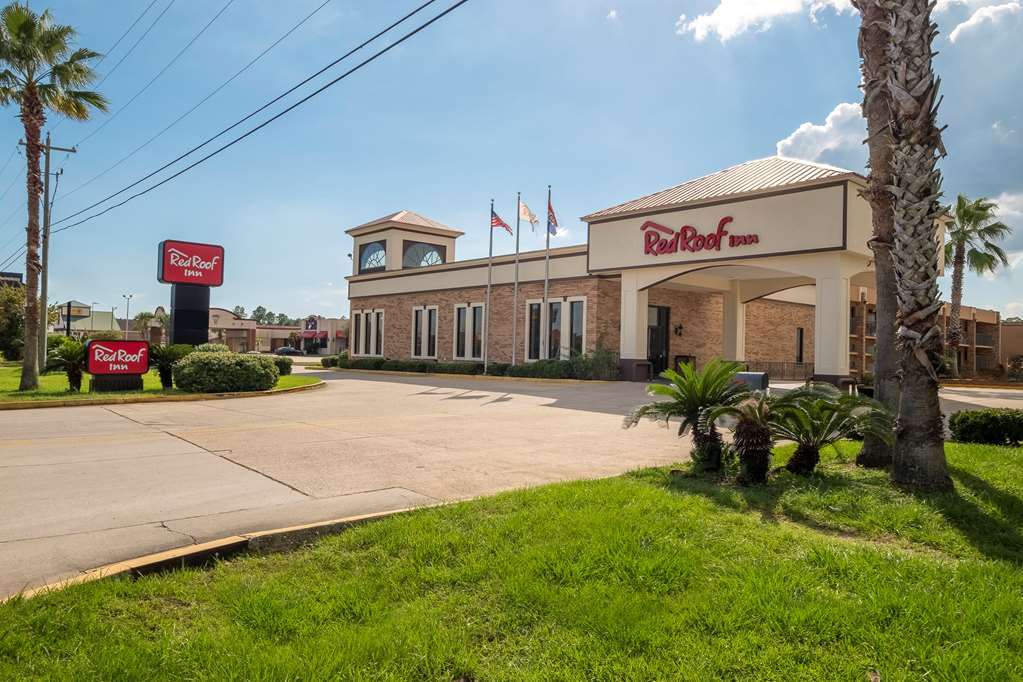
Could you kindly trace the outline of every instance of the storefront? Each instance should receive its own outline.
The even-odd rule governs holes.
[[[347,318],[327,318],[320,316],[310,316],[303,320],[301,334],[302,348],[307,354],[334,355],[347,351],[348,323]]]
[[[866,180],[852,171],[773,156],[735,166],[638,199],[588,214],[588,243],[550,250],[549,293],[544,307],[544,251],[520,253],[517,304],[514,292],[515,256],[494,257],[488,359],[497,362],[528,362],[543,358],[564,358],[601,348],[619,353],[624,378],[641,379],[684,360],[701,364],[714,357],[745,361],[779,375],[834,380],[858,371],[850,341],[856,337],[852,304],[866,299],[873,281],[869,206],[859,193]],[[347,230],[353,238],[354,275],[348,277],[351,306],[353,356],[450,361],[482,361],[488,259],[455,260],[456,241],[463,233],[407,210]]]

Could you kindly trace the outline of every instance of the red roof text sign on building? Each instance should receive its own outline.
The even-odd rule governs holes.
[[[86,347],[87,363],[86,370],[89,374],[96,375],[124,374],[129,375],[146,373],[149,368],[149,344],[144,341],[117,340],[113,341],[99,340],[90,340]]]
[[[158,280],[163,283],[176,284],[188,284],[213,287],[222,286],[224,270],[224,248],[219,245],[205,244],[171,240],[164,240],[160,245]]]
[[[701,234],[695,227],[688,225],[683,226],[677,231],[650,220],[643,223],[640,228],[644,233],[644,255],[658,255],[683,252],[720,251],[723,246],[734,247],[759,243],[759,236],[755,234],[731,234],[724,228],[734,221],[731,216],[726,216],[719,221],[716,231],[708,234]]]

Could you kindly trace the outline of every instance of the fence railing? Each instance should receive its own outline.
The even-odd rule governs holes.
[[[808,363],[758,361],[746,361],[747,371],[756,372],[766,372],[771,380],[806,381],[814,376],[814,363]]]

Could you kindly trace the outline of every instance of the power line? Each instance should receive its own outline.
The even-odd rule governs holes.
[[[99,126],[77,143],[76,148],[97,134],[113,121],[122,112],[159,79],[206,31],[236,0],[228,0],[225,4],[181,50],[148,82],[114,113],[103,120]]]
[[[132,45],[116,64],[107,72],[95,86],[98,89],[121,65],[133,52],[159,22],[175,2],[177,0],[170,0],[161,12]],[[150,9],[147,7],[146,12]]]
[[[276,97],[219,132],[157,169],[119,190],[96,202],[60,219],[52,224],[56,225],[72,219],[114,198],[135,187],[197,151],[271,106],[366,46],[434,3],[437,0],[428,0],[387,27],[379,31],[371,37]]]
[[[11,153],[0,169],[0,175],[2,175],[19,149],[18,145],[15,145]]]
[[[160,137],[204,104],[246,71],[308,21],[327,5],[332,0],[325,0],[321,4],[227,79],[197,103],[161,130],[116,162],[107,168],[66,193],[62,198],[67,198],[113,170],[119,166]]]
[[[152,191],[178,177],[248,137],[326,90],[430,26],[470,0],[459,0],[445,10],[385,47],[342,74],[255,127],[214,151],[155,184],[123,200],[81,220],[51,231],[51,234],[59,233],[98,217]]]
[[[24,255],[27,250],[27,247],[23,246],[16,252],[1,264],[0,265],[0,269],[13,266],[20,256]]]

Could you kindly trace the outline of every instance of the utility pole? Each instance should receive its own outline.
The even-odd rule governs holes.
[[[133,294],[122,294],[122,298],[126,299],[126,316],[124,334],[124,339],[127,340],[129,333],[129,326],[131,322],[130,317],[130,305]]]
[[[39,349],[37,354],[40,373],[45,369],[46,361],[48,317],[49,312],[48,299],[48,258],[52,202],[50,197],[51,159],[51,151],[55,150],[70,153],[77,153],[76,147],[67,148],[52,146],[49,132],[48,131],[44,151],[44,184],[43,207],[43,221],[41,241],[40,310],[38,335]],[[23,140],[19,145],[25,145]],[[70,318],[67,323],[70,327]]]

